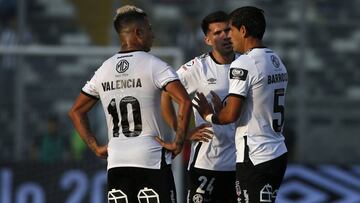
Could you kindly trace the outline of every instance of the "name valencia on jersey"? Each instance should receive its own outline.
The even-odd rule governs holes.
[[[137,88],[142,87],[141,79],[139,78],[135,78],[131,79],[127,79],[121,80],[109,81],[101,83],[103,88],[103,90],[104,92],[112,90],[128,88]]]

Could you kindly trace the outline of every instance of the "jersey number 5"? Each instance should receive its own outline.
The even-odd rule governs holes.
[[[274,105],[273,107],[274,113],[280,113],[281,117],[280,118],[280,122],[279,119],[273,119],[273,124],[272,122],[273,130],[276,132],[281,132],[282,127],[284,123],[284,106],[279,104],[279,97],[281,96],[285,96],[285,89],[283,88],[279,89],[275,89],[274,94]]]
[[[121,122],[122,133],[127,137],[134,137],[139,136],[142,131],[142,123],[140,105],[138,100],[134,97],[130,96],[126,96],[120,100],[119,107],[120,108]],[[116,104],[115,98],[113,98],[110,102],[107,109],[109,114],[112,116],[113,120],[113,136],[118,138],[119,134],[119,116]],[[128,116],[129,116],[128,111],[128,107],[129,103],[131,105],[133,118],[134,127],[134,131],[130,131],[130,126]]]

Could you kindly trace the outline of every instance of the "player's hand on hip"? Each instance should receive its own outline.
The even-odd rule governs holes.
[[[168,143],[163,140],[158,136],[155,137],[155,138],[159,143],[162,146],[167,150],[171,152],[172,152],[172,158],[174,158],[182,151],[183,145],[184,144],[180,144],[176,142],[172,142]]]
[[[206,98],[203,93],[196,92],[196,97],[193,99],[195,100],[197,104],[195,104],[193,103],[194,108],[197,110],[202,117],[204,120],[206,116],[210,114],[213,114],[213,110],[211,105],[208,102]]]
[[[100,146],[97,148],[96,148],[95,152],[96,156],[102,159],[106,159],[108,156],[108,145],[103,145],[105,146]]]
[[[189,134],[189,140],[192,141],[201,141],[208,142],[214,135],[214,133],[210,128],[212,125],[208,123],[203,123],[192,130]]]

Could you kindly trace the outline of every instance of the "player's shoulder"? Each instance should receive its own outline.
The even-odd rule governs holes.
[[[240,55],[231,63],[231,67],[239,67],[247,69],[249,69],[255,66],[256,62],[252,57],[246,54],[242,54],[244,55]]]
[[[156,56],[148,52],[146,52],[143,51],[138,53],[139,54],[138,57],[140,57],[144,59],[149,60],[154,63],[166,63],[163,60]]]
[[[208,53],[204,53],[204,54],[195,57],[181,66],[179,69],[179,72],[188,71],[188,70],[192,71],[196,71],[203,66],[207,59],[210,57]]]
[[[252,57],[246,54],[241,54],[243,55],[238,55],[238,57],[231,63],[229,73],[229,78],[232,79],[242,80],[246,80],[249,74],[252,75],[254,75],[254,71],[256,71],[256,67],[255,62]]]
[[[108,58],[104,61],[103,62],[99,69],[100,70],[105,69],[110,66],[111,67],[113,67],[113,65],[115,62],[117,58],[117,56],[116,58],[117,54],[114,54],[114,55]]]
[[[144,62],[142,63],[146,63],[146,66],[150,68],[156,68],[154,69],[164,68],[169,66],[169,64],[158,57],[148,52],[147,52],[142,51],[138,53],[137,57],[140,58],[137,60]]]

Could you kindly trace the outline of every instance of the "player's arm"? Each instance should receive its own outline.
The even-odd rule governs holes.
[[[180,81],[176,80],[169,83],[165,86],[165,89],[170,95],[173,100],[178,103],[179,107],[178,109],[177,124],[176,133],[174,142],[170,143],[166,143],[162,140],[158,138],[157,139],[162,146],[171,151],[172,151],[174,157],[181,152],[187,132],[189,123],[191,108],[191,101],[188,94],[183,86]]]
[[[176,132],[177,126],[177,122],[176,113],[173,105],[171,96],[165,91],[163,91],[161,99],[161,108],[162,114],[165,120],[169,126],[171,126]],[[207,123],[203,123],[202,125],[196,127],[189,131],[188,136],[187,134],[186,138],[191,141],[203,141],[208,142],[211,138],[212,140],[213,132],[208,129],[212,125]]]
[[[231,123],[236,121],[239,117],[241,113],[241,109],[243,105],[245,98],[245,97],[237,95],[232,95],[232,94],[227,97],[227,104],[218,113],[214,113],[210,103],[208,103],[203,93],[196,93],[197,97],[196,96],[195,100],[198,104],[193,104],[194,106],[202,117],[203,118],[209,122],[220,125],[223,125]]]
[[[177,121],[175,109],[173,105],[171,96],[165,91],[162,91],[161,100],[161,113],[167,124],[175,131],[177,130]]]
[[[88,118],[88,113],[94,106],[97,102],[98,100],[90,97],[82,93],[80,93],[68,114],[74,125],[78,133],[83,140],[88,146],[98,157],[103,158],[107,158],[107,145],[103,146],[100,146],[91,130]]]

